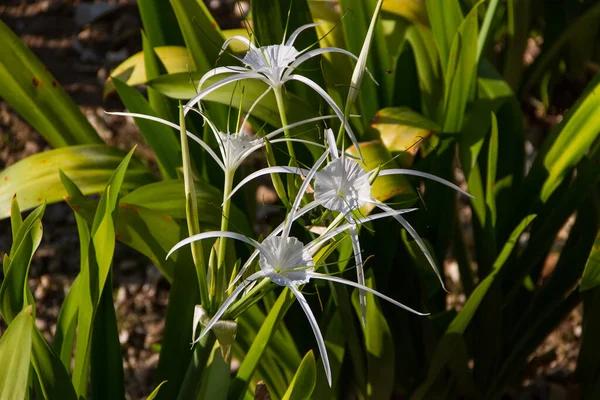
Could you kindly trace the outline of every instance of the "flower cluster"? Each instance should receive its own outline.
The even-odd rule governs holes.
[[[366,293],[370,293],[410,312],[420,315],[425,315],[365,285],[362,253],[359,238],[359,228],[367,222],[390,217],[396,219],[415,240],[443,284],[442,278],[426,245],[403,215],[416,209],[396,210],[371,196],[372,183],[380,176],[403,174],[433,180],[468,195],[454,184],[427,173],[405,169],[377,169],[369,172],[363,167],[359,144],[348,123],[347,116],[329,95],[313,81],[296,73],[296,68],[310,58],[329,52],[343,53],[357,60],[353,54],[339,48],[326,48],[298,51],[293,44],[301,32],[316,25],[310,23],[298,29],[279,45],[258,47],[246,38],[237,36],[225,41],[223,51],[233,39],[241,41],[249,47],[246,56],[238,59],[244,66],[218,67],[205,74],[200,80],[197,95],[186,104],[183,117],[190,111],[199,113],[211,129],[218,144],[217,151],[188,131],[188,137],[200,144],[225,173],[222,230],[194,234],[176,244],[169,254],[191,243],[211,238],[220,238],[222,246],[228,239],[241,241],[253,247],[254,251],[241,267],[233,279],[229,279],[231,292],[224,300],[222,294],[202,306],[204,327],[196,338],[194,326],[193,343],[200,341],[223,319],[229,318],[228,312],[235,303],[244,301],[243,293],[259,281],[289,288],[305,313],[316,339],[328,381],[331,386],[331,370],[324,340],[314,315],[302,293],[302,287],[315,278],[358,288],[363,324],[366,324]],[[288,193],[293,201],[283,222],[261,241],[228,230],[228,205],[233,195],[248,182],[260,176],[269,174],[273,177],[280,173],[300,175],[303,180],[298,189],[294,188]],[[235,133],[221,132],[202,111],[200,101],[211,92],[229,84],[245,79],[259,79],[269,86],[255,101]],[[323,147],[323,152],[309,169],[297,167],[295,162],[286,167],[273,165],[250,174],[232,188],[235,171],[250,154],[264,147],[268,153],[271,143],[286,142],[289,150],[294,142]],[[302,82],[311,88],[328,103],[335,115],[317,117],[289,124],[282,103],[282,86],[289,81]],[[342,234],[350,235],[357,274],[357,282],[317,272],[320,265],[315,259],[317,253],[327,242]],[[330,118],[339,118],[343,131],[348,134],[359,156],[355,157],[338,148],[332,129],[325,129],[325,142],[319,143],[291,137],[288,130],[303,124],[317,123]],[[281,115],[282,127],[260,137],[251,137],[244,129],[254,107],[272,91],[275,95]],[[336,215],[325,231],[306,244],[290,234],[292,226],[300,217],[318,208]],[[128,113],[115,113],[153,120],[178,129],[179,125],[152,116]],[[366,204],[379,208],[381,212],[366,216],[361,210]],[[204,87],[208,79],[223,74],[229,74],[219,81]],[[219,266],[224,263],[224,251],[219,253]],[[226,276],[216,276],[217,281],[225,282]],[[209,318],[204,310],[214,310]],[[364,71],[364,56],[359,61]],[[257,265],[259,270],[248,271]],[[282,133],[286,135],[282,138],[276,138]]]

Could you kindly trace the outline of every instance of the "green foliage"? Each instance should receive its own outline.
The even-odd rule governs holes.
[[[104,145],[80,111],[32,53],[0,21],[0,42],[7,49],[0,58],[0,95],[56,149],[28,157],[1,171],[0,218],[11,218],[12,244],[3,259],[0,314],[9,327],[0,340],[0,386],[1,398],[124,398],[125,386],[112,289],[112,259],[117,239],[149,258],[171,285],[155,388],[147,399],[252,398],[259,381],[265,382],[272,398],[292,399],[361,397],[377,399],[402,396],[414,399],[459,398],[498,399],[523,368],[530,353],[577,304],[584,303],[583,340],[576,373],[586,399],[600,396],[600,366],[597,355],[600,269],[598,262],[600,154],[599,74],[589,80],[582,65],[599,62],[586,43],[594,43],[600,7],[596,4],[574,6],[566,16],[544,2],[544,15],[534,19],[531,1],[486,2],[341,0],[339,13],[323,1],[252,1],[252,30],[222,31],[202,0],[140,1],[143,50],[118,66],[105,84],[105,97],[116,91],[129,112],[161,118],[182,127],[181,135],[158,122],[135,118],[145,141],[155,153],[160,176],[134,155]],[[336,278],[355,276],[356,243],[360,243],[366,285],[429,316],[410,316],[367,293],[364,326],[359,295],[336,282],[298,287],[319,326],[329,358],[330,376],[322,370],[323,358],[314,356],[315,343],[291,285],[280,291],[269,276],[251,281],[261,255],[235,280],[255,244],[256,200],[252,187],[227,201],[233,185],[250,173],[249,162],[237,171],[219,171],[207,153],[188,139],[201,140],[225,159],[225,136],[214,136],[187,107],[177,110],[176,100],[190,100],[200,91],[243,70],[208,78],[200,89],[197,83],[213,68],[240,64],[249,46],[234,42],[220,55],[225,40],[237,34],[260,46],[279,44],[297,28],[313,22],[321,23],[300,33],[295,48],[340,47],[360,57],[358,62],[339,52],[318,54],[292,72],[314,81],[347,115],[360,144],[346,150],[349,159],[362,157],[361,169],[378,172],[393,168],[412,168],[412,175],[377,176],[369,190],[372,197],[400,209],[419,208],[405,215],[407,224],[381,220],[365,222],[355,236],[347,230],[312,254],[316,270]],[[257,140],[283,124],[331,114],[330,106],[301,82],[287,82],[254,104],[269,86],[257,77],[221,87],[202,98],[201,110],[223,133],[236,132],[246,112]],[[45,204],[64,200],[74,211],[80,242],[80,269],[61,308],[51,346],[34,325],[35,300],[27,281],[32,258],[42,239]],[[536,95],[544,111],[553,103],[555,85],[563,76],[586,78],[588,85],[532,156],[525,153],[523,100]],[[458,310],[445,310],[446,296],[422,251],[426,247],[440,269],[451,249],[458,266],[466,303]],[[300,166],[306,172],[323,153],[322,147],[277,142],[281,135],[265,144],[270,165]],[[307,243],[344,222],[344,213],[314,209],[293,223],[292,235]],[[285,136],[323,145],[324,128],[343,125],[335,119],[293,128]],[[465,203],[448,187],[424,178],[429,173],[454,183],[459,168],[471,198]],[[541,32],[545,38],[538,57],[526,67],[521,60],[529,39]],[[288,213],[303,179],[287,178],[279,193]],[[186,237],[224,229],[232,235],[195,242],[166,257]],[[210,318],[229,300],[218,326],[191,348],[189,342],[203,333]],[[468,247],[458,209],[469,207],[474,240]],[[574,221],[565,243],[557,250],[554,241],[567,221]],[[372,203],[354,211],[354,220],[372,215]],[[558,261],[551,271],[543,270],[544,261],[558,251]],[[308,206],[316,197],[309,193],[299,200],[298,207]],[[234,375],[229,372],[232,357],[241,363]],[[247,238],[246,244],[233,244],[237,232]],[[239,287],[240,300],[227,298]],[[135,89],[137,85],[145,85],[147,96]],[[21,211],[32,210],[23,220]]]

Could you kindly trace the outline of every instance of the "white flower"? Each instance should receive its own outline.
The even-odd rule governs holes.
[[[203,75],[198,85],[198,94],[185,105],[185,113],[189,112],[197,104],[210,93],[228,84],[245,79],[257,79],[264,82],[269,86],[266,90],[259,98],[259,100],[272,90],[279,92],[284,84],[289,81],[298,81],[310,87],[326,101],[344,126],[347,133],[360,154],[356,138],[342,111],[329,94],[314,81],[302,75],[294,73],[298,66],[309,59],[325,53],[335,52],[345,54],[356,60],[356,56],[346,50],[334,47],[320,48],[308,51],[308,49],[298,51],[293,45],[300,32],[320,24],[305,24],[292,33],[287,41],[283,41],[280,45],[257,47],[249,40],[242,36],[234,36],[226,40],[222,47],[221,53],[226,49],[231,41],[236,40],[243,42],[248,48],[246,55],[240,60],[244,65],[244,67],[235,66],[217,67]],[[203,89],[204,84],[209,78],[221,74],[229,74],[225,78]]]
[[[292,221],[298,218],[316,205],[309,204],[301,209],[297,209],[307,184],[306,180],[300,189],[292,210],[284,223],[277,228],[261,243],[237,233],[222,231],[207,232],[192,236],[175,245],[167,257],[178,249],[194,241],[218,237],[224,237],[236,239],[252,245],[256,250],[242,268],[236,280],[241,276],[252,261],[258,254],[260,270],[251,275],[236,287],[210,320],[194,343],[202,339],[221,318],[246,287],[261,278],[265,278],[280,286],[288,287],[297,299],[308,319],[316,339],[323,362],[329,385],[331,386],[331,370],[324,340],[312,311],[298,286],[308,283],[312,279],[323,279],[352,286],[371,293],[417,315],[428,315],[416,311],[368,287],[337,277],[325,275],[315,272],[313,257],[321,245],[338,234],[358,224],[377,219],[402,214],[413,210],[394,210],[358,219],[354,223],[343,225],[316,239],[305,245],[296,238],[289,236]]]
[[[218,130],[212,122],[199,111],[194,110],[201,114],[215,136],[219,146],[220,158],[213,150],[210,146],[201,139],[189,131],[186,131],[187,135],[205,149],[207,152],[225,173],[234,173],[244,160],[253,152],[265,146],[267,140],[273,143],[288,141],[300,142],[305,144],[323,147],[323,145],[306,140],[294,138],[288,138],[272,139],[286,130],[308,123],[315,122],[331,118],[333,116],[325,116],[312,118],[300,121],[278,129],[262,137],[251,139],[243,129],[236,133],[225,133]],[[180,126],[167,120],[149,115],[143,114],[123,112],[111,112],[107,114],[115,115],[130,116],[136,118],[141,118],[155,121],[179,130]],[[243,128],[247,118],[250,114],[251,109],[241,125]]]
[[[352,225],[355,220],[352,212],[367,204],[371,204],[386,212],[394,211],[391,207],[371,197],[371,181],[380,176],[399,174],[416,176],[436,181],[452,188],[470,197],[472,196],[451,182],[430,174],[418,171],[405,169],[388,169],[367,171],[354,159],[346,154],[339,155],[331,129],[325,129],[329,151],[333,159],[322,169],[318,171],[325,158],[320,159],[310,170],[286,167],[269,167],[250,174],[233,189],[230,196],[246,183],[256,177],[272,173],[289,173],[303,175],[308,182],[314,177],[314,198],[316,203],[327,209],[344,214],[347,220],[351,224],[348,229],[351,237],[357,272],[357,282],[361,285],[365,285],[361,249],[356,224]],[[443,279],[430,252],[418,233],[401,214],[392,215],[407,231],[413,238],[425,256],[438,278],[443,288]],[[365,324],[366,296],[365,292],[361,290],[359,298],[361,306],[363,324]]]

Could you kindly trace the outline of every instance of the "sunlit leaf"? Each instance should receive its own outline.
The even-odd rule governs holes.
[[[30,209],[45,202],[50,203],[61,201],[67,193],[61,183],[58,170],[62,169],[80,187],[84,194],[98,193],[102,191],[111,175],[126,153],[120,150],[103,145],[81,145],[47,151],[30,156],[14,164],[0,172],[0,180],[3,189],[0,193],[0,219],[10,216],[10,205],[15,192],[22,210]],[[130,190],[147,183],[153,182],[155,178],[151,170],[135,158],[128,170],[122,189]]]

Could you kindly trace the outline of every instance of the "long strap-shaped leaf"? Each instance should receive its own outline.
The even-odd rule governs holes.
[[[43,64],[36,57],[4,23],[0,20],[0,47],[3,53],[0,59],[0,97],[6,101],[54,147],[82,144],[101,144],[102,140],[72,100]]]

